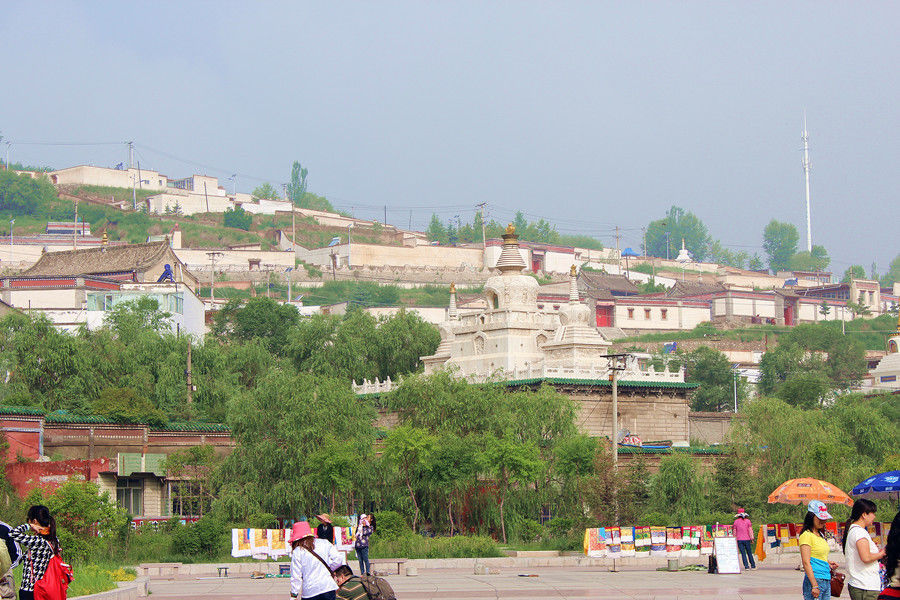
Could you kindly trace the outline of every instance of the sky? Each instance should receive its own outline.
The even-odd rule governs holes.
[[[217,176],[226,187],[248,192],[265,180],[279,186],[288,180],[294,159],[309,169],[309,190],[326,197],[338,208],[399,226],[425,229],[432,214],[471,221],[478,203],[487,202],[487,218],[510,222],[516,210],[554,222],[561,233],[584,233],[613,246],[618,226],[621,246],[641,247],[641,229],[674,204],[697,215],[726,247],[762,255],[762,230],[772,218],[796,224],[805,248],[805,194],[801,158],[803,113],[809,125],[813,243],[826,246],[836,275],[854,263],[883,272],[900,251],[897,191],[900,187],[900,35],[900,4],[887,2],[469,2],[465,1],[353,2],[225,2],[25,2],[4,5],[0,15],[0,129],[14,162],[62,167],[84,164],[111,166],[128,159],[125,141],[133,139],[141,165],[177,179],[197,172]]]

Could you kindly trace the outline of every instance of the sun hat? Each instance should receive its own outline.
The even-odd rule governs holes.
[[[298,540],[308,537],[314,537],[314,534],[308,522],[306,521],[302,521],[296,522],[292,525],[292,532],[288,543],[292,543]]]
[[[822,502],[818,500],[811,500],[808,505],[808,512],[813,513],[815,516],[824,521],[824,520],[833,519],[832,515],[828,511],[827,506]]]
[[[319,521],[330,524],[332,523],[330,516],[328,513],[321,513],[323,514],[316,515],[316,517]]]
[[[738,507],[737,510],[737,514],[736,512],[735,517],[749,517],[748,513],[747,513],[743,507]]]

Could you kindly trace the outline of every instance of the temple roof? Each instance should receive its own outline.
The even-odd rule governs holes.
[[[26,276],[58,276],[140,271],[148,269],[159,263],[169,249],[169,244],[166,240],[159,242],[114,246],[107,246],[56,252],[44,252],[36,263],[30,268],[22,273]]]

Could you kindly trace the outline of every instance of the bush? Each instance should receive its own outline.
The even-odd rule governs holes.
[[[556,517],[547,522],[546,526],[552,536],[564,536],[571,532],[574,526],[574,522],[572,518]]]
[[[222,552],[227,539],[225,527],[220,520],[210,515],[206,515],[193,524],[178,528],[174,532],[172,538],[172,551],[176,554],[214,556]]]
[[[408,531],[398,537],[389,537],[380,535],[371,539],[371,548],[370,553],[373,558],[453,558],[476,557],[490,557],[503,556],[497,544],[492,538],[485,536],[464,536],[425,538]],[[381,525],[379,521],[378,528],[381,534]]]
[[[533,542],[538,541],[546,537],[547,532],[545,527],[535,521],[528,519],[524,519],[520,526],[520,536],[523,542]]]
[[[377,533],[379,537],[390,538],[398,538],[412,531],[409,526],[401,515],[394,511],[375,512],[374,515],[376,519]]]

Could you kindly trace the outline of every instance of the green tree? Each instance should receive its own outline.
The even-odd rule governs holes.
[[[886,273],[882,276],[881,281],[882,285],[886,286],[890,286],[897,282],[900,282],[900,254],[898,254],[891,262]]]
[[[362,466],[373,461],[374,426],[375,412],[371,403],[356,396],[343,381],[306,373],[295,374],[276,368],[271,370],[255,389],[230,399],[227,422],[237,446],[224,462],[216,477],[218,496],[212,508],[228,520],[241,522],[251,514],[265,513],[294,518],[323,509],[318,450],[338,439]],[[362,477],[353,482],[359,498],[371,482]],[[352,510],[345,503],[340,510]]]
[[[737,390],[737,399],[741,405],[747,396],[746,383],[743,378],[737,377],[733,370],[731,364],[723,353],[709,347],[701,346],[689,354],[687,358],[686,380],[693,383],[699,383],[700,387],[693,395],[691,401],[692,411],[714,411],[733,410],[735,389]]]
[[[824,271],[828,266],[830,262],[827,252],[823,246],[813,244],[811,252],[803,251],[795,253],[791,258],[789,262],[789,269],[795,271]]]
[[[279,194],[275,187],[269,183],[267,181],[253,189],[252,196],[257,199],[279,200],[280,198]]]
[[[511,488],[516,485],[525,484],[539,473],[541,467],[538,448],[534,443],[523,443],[507,438],[490,437],[487,441],[484,457],[484,468],[495,476],[503,544],[507,542],[507,538],[505,514],[505,504]]]
[[[700,470],[697,461],[685,454],[672,454],[661,459],[658,471],[653,477],[651,482],[650,503],[653,510],[666,514],[670,522],[692,522],[709,509],[706,493],[708,486],[706,477]]]
[[[299,161],[294,161],[292,167],[290,179],[287,189],[289,199],[295,206],[304,207],[304,202],[306,198],[308,185],[307,180],[308,174],[308,170],[302,166]]]
[[[224,226],[249,231],[252,225],[253,219],[252,214],[247,212],[240,206],[237,206],[233,208],[230,207],[225,210],[223,218],[224,220]]]
[[[792,224],[778,221],[773,219],[766,227],[763,234],[763,247],[768,257],[769,267],[776,272],[789,269],[790,259],[796,254],[799,237],[796,227]]]
[[[709,260],[712,262],[737,268],[744,269],[748,261],[749,257],[748,253],[744,251],[734,251],[727,249],[720,241],[716,240],[710,245]]]
[[[748,263],[748,269],[755,271],[761,271],[765,269],[765,265],[760,257],[755,253],[750,259]]]
[[[145,423],[157,427],[164,426],[168,421],[165,414],[145,397],[140,396],[133,388],[127,387],[125,388],[106,388],[102,390],[92,406],[94,414],[109,417],[120,423]]]
[[[435,448],[436,438],[424,429],[406,425],[401,425],[390,432],[385,440],[383,457],[389,463],[397,467],[406,486],[414,512],[412,523],[413,532],[417,531],[417,527],[420,510],[414,487],[414,480],[421,476],[421,472],[430,460]]]
[[[430,241],[445,244],[449,243],[449,239],[447,230],[436,214],[433,214],[428,228],[425,233]]]
[[[844,273],[841,281],[844,283],[849,283],[853,279],[866,279],[866,273],[864,267],[860,265],[850,265]]]
[[[646,235],[646,254],[651,256],[675,258],[680,248],[680,241],[684,238],[685,246],[695,261],[703,261],[708,257],[712,241],[710,237],[706,226],[697,216],[678,207],[672,206],[663,219],[653,221],[647,226]]]
[[[213,324],[213,333],[220,338],[244,342],[252,340],[260,340],[272,354],[283,355],[287,352],[288,342],[293,329],[298,325],[300,318],[296,307],[290,304],[281,304],[269,298],[257,297],[245,301],[234,299],[229,300],[223,308],[216,313]]]

